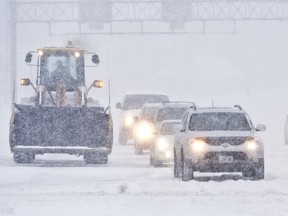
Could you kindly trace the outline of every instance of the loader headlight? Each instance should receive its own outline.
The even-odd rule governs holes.
[[[168,149],[169,145],[169,143],[167,142],[168,141],[162,138],[161,138],[157,140],[156,144],[159,151],[164,151]]]
[[[126,116],[124,119],[124,125],[128,127],[132,126],[134,124],[134,120],[133,116]]]
[[[38,53],[39,56],[42,56],[44,54],[42,50],[39,50]]]
[[[135,128],[135,134],[136,138],[143,140],[143,139],[146,140],[152,137],[153,133],[153,131],[154,127],[150,124],[147,122],[141,122],[137,124]]]
[[[195,139],[191,141],[190,144],[192,151],[196,153],[200,153],[204,151],[205,150],[206,142],[202,139]]]
[[[80,53],[79,52],[75,52],[74,55],[76,58],[80,57]]]
[[[20,81],[21,86],[29,86],[31,83],[30,79],[26,78],[22,79]]]
[[[251,140],[249,140],[245,142],[247,149],[247,150],[252,152],[257,150],[259,147],[259,141],[255,139]]]

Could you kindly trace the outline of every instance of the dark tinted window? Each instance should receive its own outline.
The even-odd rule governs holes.
[[[220,113],[204,113],[194,114],[191,116],[189,126],[189,130],[194,131],[247,131],[251,130],[251,128],[248,122],[246,115],[242,113],[222,113],[218,112]]]
[[[163,95],[127,95],[124,102],[123,107],[124,110],[139,109],[141,109],[145,103],[156,103],[169,102],[169,100],[167,96]]]

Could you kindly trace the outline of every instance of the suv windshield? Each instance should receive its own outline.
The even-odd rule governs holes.
[[[166,108],[162,108],[159,112],[156,119],[156,122],[162,122],[162,121],[170,119],[171,120],[178,120],[182,119],[185,112],[187,111],[188,107],[164,107]]]
[[[146,120],[153,120],[153,119],[159,108],[155,107],[145,107],[143,110],[142,114],[141,119]]]
[[[176,126],[180,124],[178,123],[165,123],[164,125],[163,123],[160,134],[165,135],[174,135],[176,132]]]
[[[246,116],[246,114],[240,113],[222,113],[218,112],[220,113],[203,113],[193,114],[190,119],[189,128],[190,131],[247,131],[251,130],[251,126],[250,126]]]
[[[127,95],[125,98],[123,105],[123,110],[141,109],[145,103],[156,103],[169,102],[169,100],[167,96],[163,95]]]

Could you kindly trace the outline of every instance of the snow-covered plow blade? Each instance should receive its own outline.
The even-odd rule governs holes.
[[[85,162],[96,163],[102,161],[106,161],[108,156],[111,152],[113,139],[112,141],[112,122],[109,115],[104,112],[103,108],[99,107],[54,107],[15,105],[16,110],[13,115],[11,120],[10,141],[11,151],[14,152],[14,158],[15,160],[15,155],[19,157],[35,157],[36,154],[53,153],[63,153],[79,155],[84,155]]]

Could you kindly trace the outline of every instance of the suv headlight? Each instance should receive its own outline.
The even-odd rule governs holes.
[[[124,119],[124,125],[128,127],[133,125],[134,123],[134,117],[132,116],[126,116]]]
[[[162,138],[161,138],[157,140],[156,144],[159,151],[164,151],[168,149],[169,145],[169,143],[167,142],[168,141]]]
[[[201,153],[205,150],[206,142],[202,139],[193,139],[192,141],[191,139],[190,146],[193,152],[197,153]]]
[[[142,122],[138,123],[135,127],[135,132],[134,132],[136,137],[143,140],[143,139],[146,140],[152,137],[154,129],[153,125],[146,122]]]
[[[249,140],[245,142],[247,150],[251,152],[257,151],[260,145],[260,143],[258,139],[252,139],[254,140]]]

